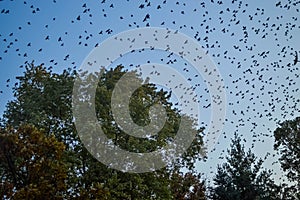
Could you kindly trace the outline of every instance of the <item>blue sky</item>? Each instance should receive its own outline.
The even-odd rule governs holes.
[[[130,0],[114,1],[86,1],[86,5],[81,1],[64,1],[60,0],[52,1],[7,1],[0,1],[0,7],[3,11],[0,15],[1,30],[0,61],[0,89],[4,91],[0,96],[0,112],[2,113],[8,100],[12,99],[12,87],[16,81],[14,77],[22,74],[24,68],[19,67],[26,61],[30,62],[34,60],[36,65],[43,63],[47,66],[53,66],[54,71],[59,72],[68,67],[79,67],[87,55],[92,51],[96,44],[100,45],[107,38],[124,31],[145,26],[167,28],[179,31],[197,40],[209,54],[223,78],[226,89],[227,100],[225,125],[215,151],[209,154],[209,160],[205,163],[200,163],[196,166],[205,173],[204,177],[211,177],[216,168],[216,164],[221,163],[224,156],[223,150],[229,148],[230,139],[236,131],[247,139],[246,146],[250,148],[255,140],[253,149],[259,157],[264,157],[268,151],[273,155],[273,139],[270,135],[277,126],[278,122],[299,116],[299,65],[292,65],[295,51],[300,52],[300,29],[298,5],[276,6],[274,1],[224,1],[220,4],[212,1],[200,1],[196,0],[182,1],[161,0],[157,1],[134,1]],[[141,54],[137,53],[118,59],[115,64],[121,63],[126,66],[142,64],[148,61],[165,64],[169,59],[177,59],[176,63],[170,65],[180,71],[187,78],[195,75],[192,69],[187,73],[182,70],[184,62],[174,55],[167,59],[167,54],[146,51]],[[209,123],[211,109],[202,107],[208,105],[211,100],[203,79],[199,77],[195,82],[201,85],[197,91],[201,96],[201,118],[205,125]],[[266,167],[276,170],[276,181],[280,177],[279,164],[271,165],[277,158],[270,156],[265,162]],[[10,78],[9,87],[6,87],[6,80]],[[143,20],[148,13],[151,18]]]

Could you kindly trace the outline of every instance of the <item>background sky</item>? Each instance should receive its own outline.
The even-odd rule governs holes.
[[[4,112],[6,103],[13,98],[12,88],[16,82],[15,76],[23,74],[25,63],[34,61],[35,65],[42,64],[48,67],[52,66],[54,72],[60,72],[69,67],[78,69],[85,58],[95,46],[101,46],[101,42],[110,37],[123,31],[141,27],[155,27],[168,28],[179,31],[198,41],[201,46],[206,50],[218,69],[224,81],[226,88],[226,121],[220,137],[214,151],[209,153],[207,162],[198,162],[197,167],[204,177],[210,179],[216,171],[216,166],[222,162],[230,143],[230,139],[236,132],[246,139],[245,146],[253,150],[257,156],[263,158],[269,153],[271,154],[265,160],[265,166],[275,171],[274,177],[279,182],[282,175],[276,156],[273,151],[273,140],[272,133],[281,121],[292,119],[299,115],[300,84],[299,75],[299,62],[294,66],[295,52],[300,53],[300,32],[299,13],[300,5],[295,1],[261,1],[257,0],[241,1],[201,1],[197,0],[175,1],[168,0],[144,1],[122,0],[118,1],[106,0],[81,2],[77,0],[69,1],[58,0],[50,1],[16,1],[2,0],[0,4],[0,22],[1,26],[0,35],[0,91],[0,113]],[[207,87],[201,75],[195,79],[195,72],[190,65],[186,66],[190,71],[183,70],[186,62],[174,55],[168,57],[168,53],[145,51],[127,55],[115,61],[112,65],[122,64],[130,69],[146,62],[167,64],[175,68],[187,78],[193,78],[193,85],[199,84],[197,91],[200,102],[200,120],[203,126],[207,127],[211,114],[209,105],[211,101]]]

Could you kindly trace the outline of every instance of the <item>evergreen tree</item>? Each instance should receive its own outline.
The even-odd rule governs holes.
[[[257,159],[250,149],[246,153],[244,145],[241,142],[241,138],[236,135],[232,141],[231,147],[226,158],[227,162],[222,165],[219,165],[216,176],[214,178],[214,185],[216,186],[210,189],[212,199],[221,200],[253,200],[257,199],[261,200],[280,199],[280,187],[277,186],[271,178],[271,172],[266,170],[262,168],[263,160],[261,159]]]

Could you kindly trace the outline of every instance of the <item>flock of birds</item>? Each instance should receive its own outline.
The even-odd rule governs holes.
[[[223,133],[219,140],[220,145],[215,146],[219,159],[223,160],[227,153],[221,141],[230,138],[235,131],[243,136],[246,144],[253,148],[259,143],[273,140],[272,135],[274,125],[287,119],[295,118],[299,113],[299,83],[299,71],[300,61],[298,55],[300,51],[299,39],[300,31],[299,15],[300,1],[295,0],[281,1],[273,3],[260,3],[260,6],[255,6],[256,2],[234,0],[230,1],[219,0],[201,1],[178,1],[164,0],[156,1],[146,0],[142,2],[129,0],[116,2],[105,0],[95,2],[81,3],[75,0],[72,6],[78,13],[70,11],[70,15],[65,10],[68,3],[52,0],[53,8],[59,8],[54,5],[66,6],[61,12],[65,12],[63,15],[54,9],[47,13],[47,18],[39,20],[47,6],[43,6],[44,2],[28,1],[14,1],[8,2],[0,1],[0,5],[3,4],[0,16],[4,20],[16,15],[13,4],[17,4],[23,12],[28,12],[24,21],[20,21],[21,13],[17,19],[11,18],[14,22],[8,26],[2,26],[0,34],[0,64],[2,69],[18,66],[22,68],[33,60],[38,64],[46,65],[49,70],[55,71],[67,66],[77,69],[82,61],[78,57],[78,49],[87,54],[95,47],[100,47],[103,40],[121,31],[143,27],[154,27],[168,28],[182,32],[194,38],[214,61],[223,77],[227,93],[227,113]],[[180,62],[180,57],[171,53],[157,60],[162,63],[174,66],[181,71],[193,85],[191,89],[195,91],[205,85],[199,74],[193,74],[189,64]],[[212,103],[208,96],[209,92],[204,86],[202,93],[198,92],[197,98],[204,111],[210,109]],[[12,77],[1,83],[7,87],[11,87]],[[153,73],[159,75],[159,69],[153,68]],[[139,64],[129,63],[128,67],[134,67]],[[147,63],[151,63],[155,58],[148,58]],[[201,124],[207,127],[209,121]],[[33,29],[35,33],[27,33]],[[46,56],[50,51],[54,54]],[[274,152],[270,152],[271,155],[276,156]],[[181,104],[174,102],[176,106]],[[214,167],[210,168],[214,173]],[[5,3],[9,4],[7,9]]]

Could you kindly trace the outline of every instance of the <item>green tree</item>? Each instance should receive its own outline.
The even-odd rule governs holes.
[[[106,135],[122,148],[134,152],[149,152],[171,141],[176,134],[180,120],[184,117],[188,119],[188,123],[184,127],[186,132],[195,134],[195,139],[189,149],[181,158],[161,169],[153,172],[138,174],[125,173],[109,168],[94,158],[82,144],[75,128],[72,112],[72,92],[74,81],[78,73],[70,69],[65,70],[60,74],[55,73],[42,66],[36,66],[29,64],[23,76],[18,77],[19,83],[14,89],[15,99],[8,103],[2,122],[2,127],[12,126],[16,130],[24,124],[29,124],[41,129],[47,137],[54,133],[56,139],[66,145],[62,157],[67,170],[66,187],[63,195],[68,198],[84,199],[175,199],[179,194],[170,188],[174,181],[171,177],[182,167],[187,167],[193,177],[195,185],[191,184],[191,188],[197,188],[201,190],[199,177],[194,169],[194,162],[201,157],[202,145],[202,129],[195,128],[193,119],[183,115],[176,109],[172,108],[172,104],[169,100],[170,94],[162,90],[158,90],[154,84],[145,84],[134,92],[130,100],[130,113],[133,120],[136,124],[143,125],[149,123],[149,108],[159,100],[167,112],[168,117],[164,126],[158,135],[149,140],[132,137],[121,130],[115,122],[111,112],[110,101],[115,84],[126,72],[121,65],[113,69],[105,70],[99,80],[96,95],[96,115]],[[200,191],[193,190],[188,196],[197,195]],[[178,174],[184,178],[185,174]]]
[[[280,126],[274,132],[275,139],[274,150],[278,151],[280,155],[279,161],[283,170],[287,173],[287,177],[289,181],[295,183],[293,187],[289,188],[300,200],[300,142],[300,117],[297,117],[293,120],[288,120],[280,124]]]
[[[227,162],[222,165],[219,165],[216,176],[214,178],[214,187],[210,190],[212,198],[218,200],[230,200],[234,199],[239,200],[246,200],[263,199],[267,200],[272,199],[280,199],[280,187],[277,186],[271,178],[271,172],[264,169],[262,167],[263,162],[262,159],[257,159],[250,149],[246,153],[244,145],[241,142],[241,138],[236,135],[232,141],[231,148],[228,152],[228,156],[226,156]]]

